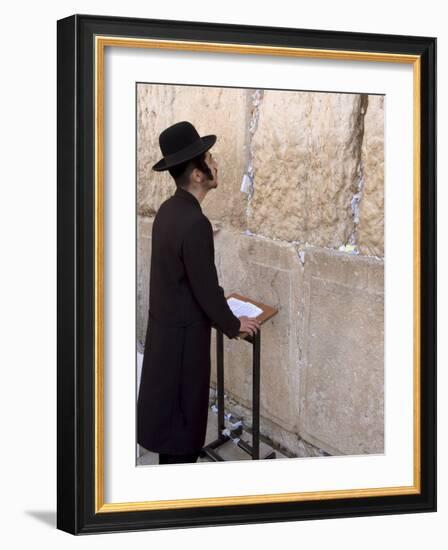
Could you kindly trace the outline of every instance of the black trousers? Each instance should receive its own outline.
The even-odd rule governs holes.
[[[173,454],[159,453],[159,464],[164,464],[185,463],[193,463],[197,462],[198,456],[199,458],[200,451],[195,453],[183,454]]]

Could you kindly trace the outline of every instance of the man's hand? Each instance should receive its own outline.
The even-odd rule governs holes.
[[[250,334],[250,335],[254,335],[256,331],[256,330],[260,328],[261,324],[259,320],[255,318],[250,318],[246,316],[241,316],[240,318],[239,316],[240,324],[240,332],[246,332]]]

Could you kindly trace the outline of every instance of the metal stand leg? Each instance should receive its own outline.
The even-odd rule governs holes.
[[[215,450],[230,438],[221,432],[225,429],[224,412],[224,376],[223,353],[223,334],[220,330],[216,328],[216,345],[217,385],[218,419],[218,437],[214,441],[203,447],[200,454],[201,458],[205,455],[215,461],[224,461],[220,454]]]
[[[223,334],[219,329],[216,332],[217,358],[217,386],[218,408],[218,439],[223,439],[222,432],[225,428],[224,415],[224,379],[223,356]]]
[[[252,437],[252,446],[253,448],[252,457],[255,461],[259,459],[259,435],[260,399],[260,338],[261,334],[258,330],[252,337],[253,347],[253,397],[252,401],[253,405],[252,424],[253,424],[252,428],[253,432]]]
[[[260,405],[260,361],[261,331],[259,330],[252,336],[248,335],[243,339],[252,344],[253,350],[253,394],[252,417],[252,446],[241,439],[237,443],[239,448],[243,449],[247,453],[255,460],[260,459],[260,431],[259,427]],[[216,329],[217,371],[217,390],[218,412],[218,438],[203,448],[200,456],[206,455],[215,461],[225,461],[216,449],[225,442],[231,439],[229,436],[222,433],[225,428],[224,416],[224,372],[223,349],[223,333],[218,329]],[[233,439],[241,436],[243,430],[240,425],[238,428],[230,432]],[[274,450],[263,458],[276,458]]]

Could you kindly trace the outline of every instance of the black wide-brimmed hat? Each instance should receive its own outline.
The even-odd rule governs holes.
[[[185,162],[197,156],[211,148],[216,141],[217,136],[212,134],[200,137],[194,126],[189,121],[181,121],[169,127],[162,132],[159,137],[159,143],[161,151],[164,157],[151,168],[156,171],[162,171]]]

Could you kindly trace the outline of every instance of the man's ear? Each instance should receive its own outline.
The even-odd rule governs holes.
[[[199,182],[198,183],[202,180],[202,171],[195,167],[192,171],[190,175],[190,179],[195,182]]]
[[[197,181],[198,176],[198,172],[197,168],[193,168],[190,173],[190,181]]]

